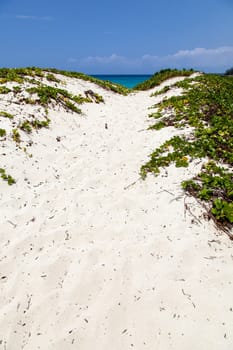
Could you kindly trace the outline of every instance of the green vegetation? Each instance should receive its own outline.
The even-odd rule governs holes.
[[[50,123],[50,119],[43,120],[43,121],[36,119],[32,121],[31,124],[34,129],[48,128]]]
[[[75,106],[72,102],[72,101],[76,102],[71,94],[66,90],[53,87],[44,85],[40,85],[40,86],[28,88],[29,89],[25,90],[31,94],[37,94],[39,98],[39,103],[45,107],[46,107],[53,101],[60,104],[66,109],[71,110],[75,112],[80,114],[81,110]]]
[[[39,98],[39,101],[30,98],[25,100],[26,103],[34,104],[38,102],[45,107],[46,107],[53,101],[61,104],[64,108],[80,114],[81,110],[73,103],[80,104],[86,103],[88,102],[92,102],[92,97],[95,103],[105,102],[104,101],[103,97],[96,93],[91,90],[92,94],[91,96],[84,97],[80,95],[76,95],[74,96],[66,90],[44,85],[40,85],[40,86],[28,88],[29,89],[25,90],[31,94],[37,94]]]
[[[50,119],[42,120],[35,119],[31,121],[29,120],[25,120],[21,125],[20,123],[19,128],[27,133],[31,133],[33,129],[35,129],[48,128],[50,123]]]
[[[44,85],[46,86],[40,85],[42,86],[27,88],[29,89],[25,90],[31,94],[37,94],[39,98],[39,101],[41,105],[48,106],[48,104],[52,102],[52,100],[59,102],[62,101],[63,104],[65,98],[70,98],[71,96],[68,92],[68,91],[52,87],[48,86]]]
[[[192,132],[187,136],[174,136],[163,144],[152,153],[150,159],[141,169],[141,174],[144,179],[148,172],[159,173],[161,167],[166,167],[173,163],[177,166],[188,166],[189,162],[197,158],[202,159],[207,158],[214,163],[204,168],[203,173],[199,174],[197,181],[190,182],[186,182],[183,186],[187,192],[209,203],[211,215],[221,222],[225,222],[232,224],[233,211],[232,198],[233,190],[228,183],[232,182],[232,175],[223,169],[216,166],[216,162],[224,164],[228,167],[232,167],[233,161],[233,79],[214,75],[203,75],[194,79],[195,85],[188,82],[179,83],[179,86],[185,86],[185,90],[183,96],[173,97],[163,101],[157,105],[159,111],[149,116],[158,120],[150,129],[160,129],[167,126],[182,127],[193,127]],[[164,111],[169,112],[170,116],[163,116]],[[223,193],[223,188],[220,186],[226,186],[227,190]]]
[[[38,84],[38,80],[33,79],[37,77],[41,78],[45,76],[48,81],[61,82],[54,74],[59,74],[68,77],[80,79],[92,82],[98,85],[107,90],[109,90],[123,95],[127,95],[131,90],[126,88],[119,84],[108,81],[104,81],[84,74],[83,73],[67,71],[55,69],[56,68],[43,69],[35,67],[28,67],[24,68],[0,68],[0,84],[13,81],[18,83],[22,83],[25,81],[29,81],[32,83]],[[33,78],[29,80],[29,76]]]
[[[151,94],[151,97],[157,96],[165,93],[169,91],[170,90],[170,86],[165,86],[165,87],[158,91]]]
[[[5,86],[0,86],[0,94],[7,94],[12,91],[10,90],[12,89],[10,89]]]
[[[27,153],[27,148],[22,145],[21,135],[22,137],[24,132],[30,134],[34,130],[38,130],[42,128],[48,128],[50,124],[50,119],[46,116],[48,116],[50,104],[61,107],[61,106],[66,110],[81,114],[81,110],[78,106],[84,103],[99,103],[104,102],[103,97],[91,90],[88,90],[91,96],[73,95],[66,90],[51,86],[46,85],[45,79],[50,82],[59,83],[65,85],[63,81],[58,78],[55,73],[48,70],[44,70],[34,67],[27,68],[16,68],[12,69],[4,68],[0,69],[0,94],[7,94],[12,92],[15,98],[18,93],[17,100],[13,99],[12,103],[38,105],[43,106],[37,109],[44,114],[44,120],[37,119],[32,115],[28,113],[28,119],[24,118],[24,121],[18,124],[16,129],[14,121],[11,125],[11,133],[9,133],[11,139],[17,144],[17,148],[23,150],[30,158],[32,155]],[[70,74],[81,79],[99,83],[98,85],[105,85],[114,91],[114,89],[119,92],[122,88],[124,92],[128,89],[109,83],[103,83],[91,77],[86,76],[83,74],[73,73]],[[11,185],[16,182],[11,176],[6,174],[4,169],[0,169],[0,177],[7,182]],[[15,115],[0,110],[0,117],[4,118],[13,119]],[[0,135],[1,141],[6,135],[6,130],[1,128],[0,129]],[[4,85],[8,82],[15,82],[10,88]],[[28,96],[19,93],[27,91]],[[66,76],[70,76],[69,72],[67,72]]]
[[[11,119],[15,118],[13,117],[15,116],[9,113],[4,111],[0,111],[0,116]]]
[[[56,83],[60,83],[61,81],[57,78],[53,75],[55,74],[49,73],[46,75],[46,79],[49,81],[56,82]]]
[[[152,129],[159,130],[165,127],[166,125],[165,121],[162,120],[153,125],[148,128],[152,130],[154,130]]]
[[[97,93],[95,93],[95,92],[91,90],[86,90],[88,91],[85,91],[86,98],[91,102],[94,102],[98,104],[100,103],[104,103],[104,100],[102,96]]]
[[[1,128],[0,129],[0,137],[4,137],[6,134],[6,130]]]
[[[81,114],[82,112],[80,108],[79,110],[79,108],[75,106],[75,104],[68,100],[66,100],[65,103],[64,107],[68,110],[70,110],[76,113]]]
[[[12,132],[12,137],[13,141],[17,143],[17,144],[20,143],[21,139],[20,140],[20,135],[17,129],[13,129]]]
[[[22,88],[19,86],[13,86],[13,92],[16,94],[22,92]]]
[[[195,84],[195,77],[194,79],[190,78],[187,78],[181,81],[176,82],[173,86],[187,90],[192,87],[193,84]]]
[[[159,109],[157,113],[160,113],[161,119],[166,126],[173,126],[177,127],[184,126],[190,126],[195,128],[194,137],[193,141],[189,140],[189,146],[192,147],[192,156],[201,158],[206,156],[217,161],[222,161],[232,165],[233,159],[232,149],[233,147],[233,141],[232,137],[233,131],[233,124],[232,119],[233,107],[232,103],[233,95],[233,80],[226,78],[213,75],[203,75],[195,79],[196,84],[192,85],[182,96],[172,97],[163,101],[157,105]],[[163,117],[162,111],[169,110],[173,113],[167,117]]]
[[[81,79],[83,80],[92,82],[98,85],[107,90],[109,90],[123,95],[127,95],[130,91],[131,90],[124,87],[119,84],[110,82],[111,81],[106,81],[100,80],[96,78],[86,75],[82,73],[69,71],[60,70],[53,68],[49,68],[51,69],[46,69],[46,71],[51,72],[56,74],[60,74],[64,76],[74,78]]]
[[[227,70],[226,69],[225,75],[233,75],[233,67],[231,68]]]
[[[99,104],[100,103],[104,103],[104,100],[102,96],[97,93],[94,93],[93,97],[94,95],[94,99],[95,103]]]
[[[16,182],[11,175],[7,175],[5,171],[5,169],[1,168],[0,169],[0,174],[1,178],[5,181],[7,181],[8,185],[12,185],[16,183]]]
[[[158,119],[162,117],[162,114],[159,112],[155,112],[151,113],[148,117],[156,119]]]
[[[156,175],[160,173],[160,168],[169,166],[171,163],[175,163],[178,168],[183,164],[188,164],[188,159],[187,155],[191,154],[192,156],[196,155],[192,147],[189,143],[184,137],[175,136],[167,141],[154,151],[151,155],[151,159],[146,164],[142,166],[141,170],[141,174],[142,178],[145,178],[148,172],[152,172]]]
[[[19,102],[23,102],[27,104],[36,105],[38,102],[38,100],[30,98],[23,98],[19,100],[21,101]]]
[[[194,73],[194,70],[190,70],[182,69],[184,70],[170,69],[164,69],[159,72],[155,73],[151,78],[139,84],[134,87],[134,90],[148,90],[154,87],[159,85],[166,80],[174,77],[183,76],[189,76]]]
[[[233,223],[233,205],[232,201],[233,197],[233,174],[229,170],[222,167],[217,166],[214,161],[210,161],[210,162],[203,166],[202,172],[195,177],[194,179],[182,182],[182,185],[185,191],[196,197],[211,203],[211,214],[219,221],[223,223]]]
[[[32,131],[32,129],[31,122],[27,120],[25,120],[21,125],[20,123],[19,128],[24,131],[28,133],[31,133]]]
[[[4,83],[10,81],[14,81],[20,83],[22,83],[25,79],[26,76],[37,77],[43,77],[44,75],[44,73],[42,69],[35,67],[30,67],[26,68],[0,68],[0,83]]]
[[[84,97],[79,94],[80,95],[73,96],[73,102],[74,100],[77,104],[90,103],[92,102],[91,98],[87,97]]]

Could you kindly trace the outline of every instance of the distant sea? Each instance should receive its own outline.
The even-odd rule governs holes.
[[[92,75],[92,76],[102,80],[106,80],[111,81],[111,82],[120,84],[128,88],[132,88],[138,84],[150,78],[153,75]]]

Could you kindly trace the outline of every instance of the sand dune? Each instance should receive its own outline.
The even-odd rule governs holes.
[[[1,249],[0,263],[0,349],[85,350],[158,349],[216,349],[227,350],[232,349],[233,339],[232,259],[233,255],[232,243],[227,236],[218,232],[212,223],[203,219],[202,209],[196,201],[185,196],[179,183],[200,170],[201,164],[195,161],[187,168],[170,167],[157,177],[150,175],[144,181],[139,178],[140,167],[154,149],[168,138],[182,132],[171,127],[155,132],[149,131],[148,108],[162,97],[150,97],[151,91],[133,93],[127,96],[121,96],[105,90],[90,82],[59,76],[66,84],[66,89],[76,95],[90,88],[104,97],[105,104],[85,104],[81,107],[84,114],[79,115],[56,108],[49,110],[50,127],[24,136],[23,142],[33,141],[26,154],[9,139],[1,143],[1,163],[16,180],[16,184],[10,187],[2,180],[0,190]],[[7,107],[9,112],[17,114],[19,121],[23,114],[31,113],[27,107],[7,102],[4,96],[0,101],[0,109]],[[180,89],[172,89],[167,94],[180,94]],[[163,84],[173,83],[181,78],[175,78]],[[6,129],[10,122],[4,119]]]

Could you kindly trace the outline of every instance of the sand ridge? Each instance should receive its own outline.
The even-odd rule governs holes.
[[[201,209],[195,201],[185,196],[180,187],[180,181],[199,171],[201,164],[194,161],[188,169],[169,167],[156,178],[150,175],[144,182],[139,176],[140,167],[154,149],[168,138],[181,132],[169,127],[158,132],[149,131],[148,108],[162,97],[149,97],[152,91],[133,93],[127,96],[121,96],[104,90],[91,83],[63,77],[67,89],[73,93],[77,93],[92,89],[104,97],[106,104],[86,104],[82,106],[84,117],[61,110],[50,110],[51,126],[32,135],[31,158],[16,148],[12,142],[5,142],[3,161],[17,181],[16,185],[10,187],[1,182],[0,197],[1,226],[0,283],[0,349],[80,349],[84,350],[101,349],[230,349],[233,341],[232,260],[232,244],[226,236],[219,233],[212,224],[201,217]],[[179,90],[173,89],[166,94],[180,94]],[[182,78],[176,78],[162,85],[174,82]]]

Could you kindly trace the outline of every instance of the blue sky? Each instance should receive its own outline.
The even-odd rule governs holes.
[[[35,1],[29,0],[0,0],[0,22],[1,44],[0,67],[17,67],[30,66],[53,67],[64,69],[80,71],[90,74],[136,74],[153,73],[162,68],[193,68],[203,70],[207,72],[222,72],[233,65],[233,0],[109,0],[68,0],[64,1],[46,0]]]

